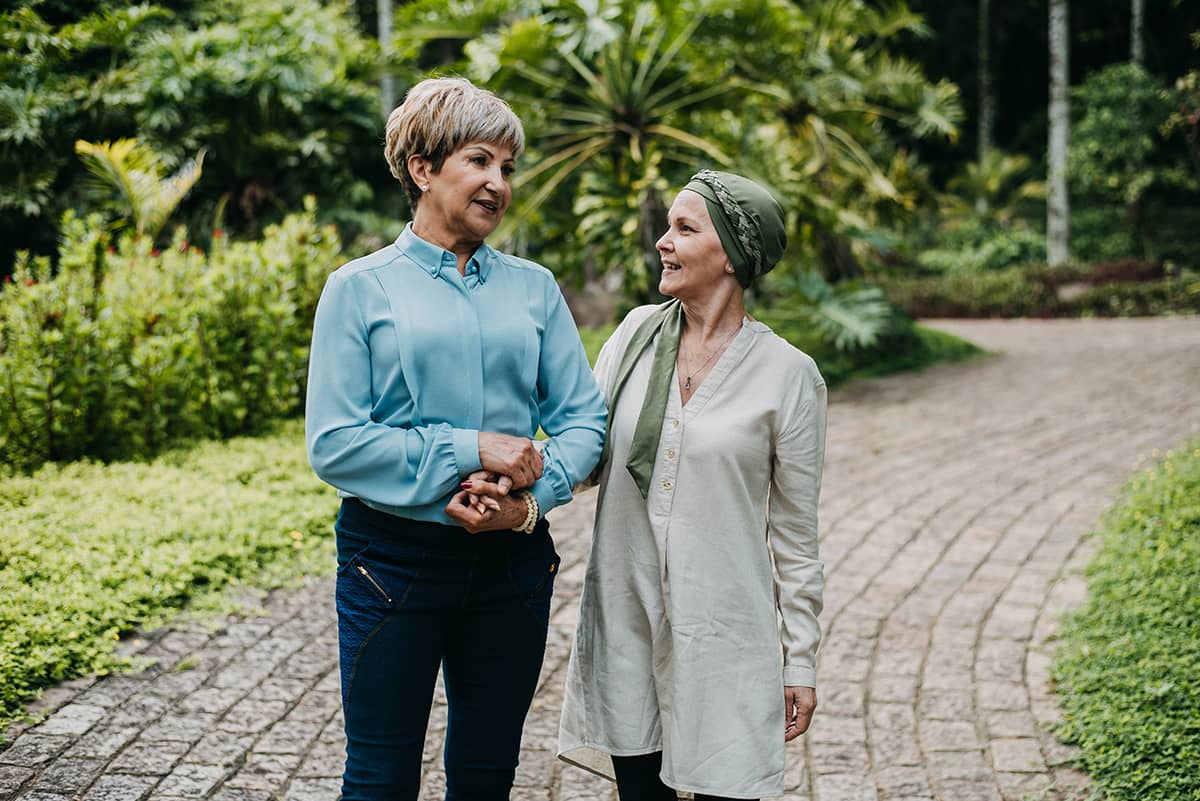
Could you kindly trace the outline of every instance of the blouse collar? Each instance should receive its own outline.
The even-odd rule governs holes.
[[[395,246],[434,278],[438,278],[444,268],[457,272],[458,259],[455,254],[421,238],[412,231],[412,224],[410,221],[395,241]],[[480,282],[486,282],[496,258],[496,253],[487,243],[481,243],[466,265],[466,275],[476,274]]]

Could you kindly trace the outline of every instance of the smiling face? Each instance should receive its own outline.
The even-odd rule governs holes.
[[[709,296],[724,282],[736,282],[734,276],[726,270],[730,263],[702,196],[689,190],[682,190],[676,197],[668,213],[668,229],[656,244],[663,266],[659,289],[662,294],[688,301],[699,301]]]
[[[430,163],[419,155],[410,157],[409,169],[418,186],[424,188],[414,216],[414,225],[427,232],[426,239],[454,252],[460,246],[480,243],[495,230],[512,200],[511,176],[516,165],[511,149],[501,143],[471,142],[448,155],[437,172],[433,172]]]

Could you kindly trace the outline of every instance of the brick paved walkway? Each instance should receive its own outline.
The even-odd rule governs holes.
[[[951,322],[938,324],[1003,355],[980,362],[858,384],[832,396],[821,529],[827,582],[818,712],[812,729],[790,749],[789,798],[817,801],[986,801],[1085,797],[1086,777],[1067,766],[1072,754],[1044,731],[1057,713],[1046,679],[1057,619],[1085,594],[1079,571],[1091,552],[1083,537],[1113,498],[1113,490],[1146,458],[1200,432],[1200,318],[1131,321]],[[327,579],[269,599],[270,616],[232,620],[220,631],[176,630],[156,633],[142,654],[159,662],[144,673],[70,683],[49,691],[41,706],[54,712],[0,753],[0,798],[33,801],[197,801],[332,801],[337,795],[342,750],[331,582]],[[528,723],[514,799],[529,801],[612,799],[611,786],[552,757],[563,678],[589,537],[593,492],[552,516],[563,564],[541,689]],[[438,799],[445,784],[438,765],[445,708],[440,697],[429,731],[424,799]]]

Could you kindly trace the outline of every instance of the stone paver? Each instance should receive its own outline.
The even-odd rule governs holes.
[[[1046,732],[1059,713],[1046,679],[1059,619],[1086,596],[1082,572],[1093,547],[1084,537],[1126,476],[1157,453],[1200,433],[1200,318],[1100,321],[944,321],[936,324],[1000,354],[982,361],[856,384],[831,396],[825,484],[821,504],[823,556],[827,580],[819,710],[810,733],[790,745],[786,798],[819,801],[997,801],[1083,799],[1090,793],[1087,777],[1071,767],[1072,751]],[[265,616],[234,619],[216,631],[186,628],[147,634],[137,655],[155,662],[142,673],[70,682],[47,691],[38,707],[49,714],[38,726],[12,729],[0,755],[0,799],[334,801],[343,754],[331,578],[269,597]],[[612,784],[554,760],[553,752],[565,670],[585,566],[595,494],[589,493],[551,517],[562,562],[541,686],[527,724],[513,798],[517,801],[613,801]],[[422,799],[440,799],[445,790],[439,755],[445,728],[445,699],[439,687],[429,727]]]

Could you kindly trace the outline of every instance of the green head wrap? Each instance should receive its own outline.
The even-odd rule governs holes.
[[[694,175],[684,188],[702,196],[739,283],[743,288],[748,287],[753,279],[771,270],[778,262],[786,248],[787,240],[783,210],[766,188],[751,180],[732,173],[703,170]]]

